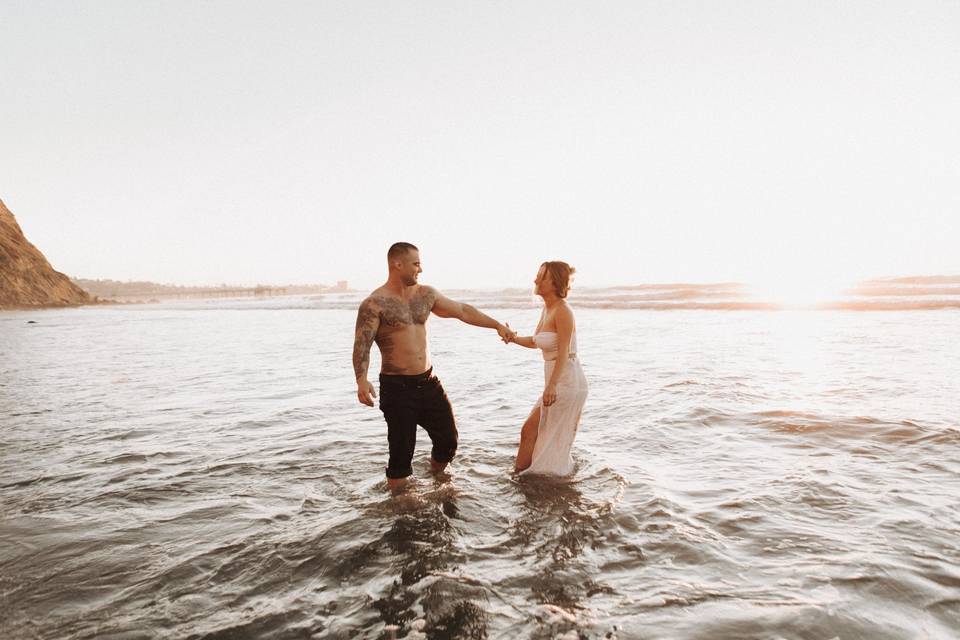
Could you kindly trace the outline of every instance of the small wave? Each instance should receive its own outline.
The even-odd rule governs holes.
[[[794,434],[822,434],[832,437],[852,439],[870,439],[880,442],[893,442],[902,445],[935,445],[943,443],[960,441],[960,432],[933,425],[926,425],[916,421],[907,420],[887,421],[873,416],[828,416],[788,410],[775,410],[752,413],[747,416],[747,421],[773,431]]]
[[[116,464],[139,463],[146,463],[148,460],[148,456],[142,454],[130,453],[124,453],[105,460],[104,464],[112,465]]]
[[[152,429],[122,429],[115,433],[110,432],[98,438],[99,440],[108,441],[119,441],[142,438],[149,437],[155,435],[156,431]]]
[[[700,382],[690,379],[669,383],[663,386],[664,389],[687,386],[699,385]]]

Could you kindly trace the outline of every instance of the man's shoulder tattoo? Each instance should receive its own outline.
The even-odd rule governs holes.
[[[369,297],[362,301],[359,307],[358,311],[357,326],[368,324],[376,320],[379,316],[379,309],[375,299],[371,297]]]

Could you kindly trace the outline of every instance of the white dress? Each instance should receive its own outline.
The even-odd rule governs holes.
[[[551,406],[543,406],[541,397],[534,409],[540,407],[540,417],[537,438],[532,457],[532,464],[521,474],[547,474],[565,476],[572,473],[574,465],[570,452],[579,424],[582,410],[588,394],[587,382],[578,355],[575,330],[571,337],[568,362],[557,384],[557,399]],[[533,337],[535,344],[541,349],[544,360],[545,383],[549,381],[555,368],[558,352],[558,334],[554,332],[540,332]]]

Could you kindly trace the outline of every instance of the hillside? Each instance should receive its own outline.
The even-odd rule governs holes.
[[[32,308],[79,305],[89,303],[93,301],[87,293],[71,282],[67,276],[55,270],[41,252],[26,239],[12,212],[0,200],[0,308]]]

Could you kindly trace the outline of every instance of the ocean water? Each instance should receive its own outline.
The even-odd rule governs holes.
[[[433,362],[454,405],[461,437],[460,452],[446,475],[430,475],[428,438],[422,431],[410,488],[396,497],[385,490],[386,434],[380,412],[357,404],[351,364],[354,312],[349,305],[286,298],[0,313],[0,638],[392,638],[883,639],[960,637],[960,312],[953,310],[884,312],[690,311],[578,308],[579,351],[591,389],[574,452],[578,470],[567,480],[511,476],[520,426],[543,387],[539,353],[499,343],[494,332],[435,318],[430,321]],[[494,315],[529,334],[539,313],[528,296],[497,307]]]

